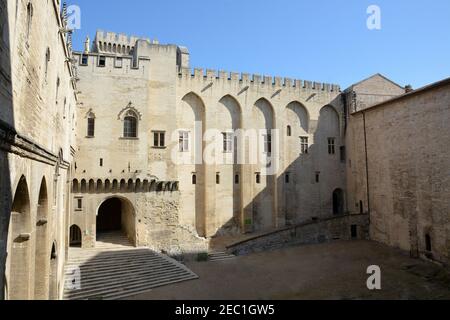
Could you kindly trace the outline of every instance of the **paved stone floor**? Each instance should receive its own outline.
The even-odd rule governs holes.
[[[153,290],[128,299],[169,299],[173,300],[184,299],[188,300],[207,299],[218,300],[265,299],[450,299],[450,273],[435,264],[413,259],[399,251],[374,242],[366,241],[355,241],[296,247],[239,257],[232,260],[216,262],[190,262],[186,265],[198,275],[200,279]],[[367,277],[366,270],[369,265],[380,265],[382,272],[382,291],[369,291],[366,286]]]

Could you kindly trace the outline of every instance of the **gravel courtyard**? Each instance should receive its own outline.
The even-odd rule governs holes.
[[[131,297],[128,299],[151,300],[168,299],[173,300],[184,299],[188,300],[209,299],[215,300],[272,299],[450,299],[450,272],[432,263],[410,258],[402,252],[374,242],[366,241],[356,241],[354,242],[337,242],[326,244],[297,247],[239,257],[231,260],[215,262],[194,262],[186,265],[200,277],[200,279],[155,289],[146,293]],[[369,291],[366,285],[367,277],[366,270],[369,265],[377,265],[381,267],[382,275],[382,289],[378,291]]]

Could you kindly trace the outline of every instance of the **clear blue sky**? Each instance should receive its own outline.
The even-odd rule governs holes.
[[[87,33],[93,39],[96,29],[146,37],[157,38],[160,42],[187,46],[191,54],[191,66],[240,72],[255,73],[339,84],[344,88],[378,71],[401,85],[411,84],[416,88],[450,76],[450,0],[415,1],[399,0],[252,0],[132,0],[126,1],[94,0],[69,0],[69,4],[79,4],[82,14],[82,27],[74,35],[74,48],[80,50]],[[370,31],[366,25],[367,15],[366,10],[370,4],[377,4],[381,9],[382,29]]]

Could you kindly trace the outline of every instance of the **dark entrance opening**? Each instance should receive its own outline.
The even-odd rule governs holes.
[[[97,221],[97,233],[101,233],[114,231],[118,231],[122,230],[122,201],[117,198],[113,198],[104,202],[100,207],[98,212]]]
[[[78,226],[74,225],[70,227],[70,247],[81,247],[82,245],[82,235],[81,230]]]
[[[336,215],[340,215],[344,213],[343,195],[343,191],[340,189],[336,189],[333,193],[333,214]]]
[[[426,250],[427,252],[431,252],[432,250],[432,245],[431,236],[428,234],[427,233],[425,237],[426,245]]]
[[[351,225],[351,239],[357,239],[358,235],[358,230],[357,225]]]

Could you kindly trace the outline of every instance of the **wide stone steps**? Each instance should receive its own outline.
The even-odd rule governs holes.
[[[219,261],[230,260],[236,258],[236,256],[228,253],[226,252],[215,252],[208,254],[208,260],[214,262]]]
[[[123,298],[148,291],[154,288],[199,278],[184,265],[166,256],[153,251],[147,248],[134,248],[129,245],[122,245],[124,238],[111,236],[108,240],[112,242],[104,247],[97,244],[96,248],[88,249],[70,249],[69,258],[65,270],[66,289],[63,298],[70,300],[85,300],[94,299],[111,300]],[[75,284],[80,284],[75,291],[70,287]],[[100,243],[105,244],[104,234]],[[74,277],[74,270],[76,275],[81,277]]]

